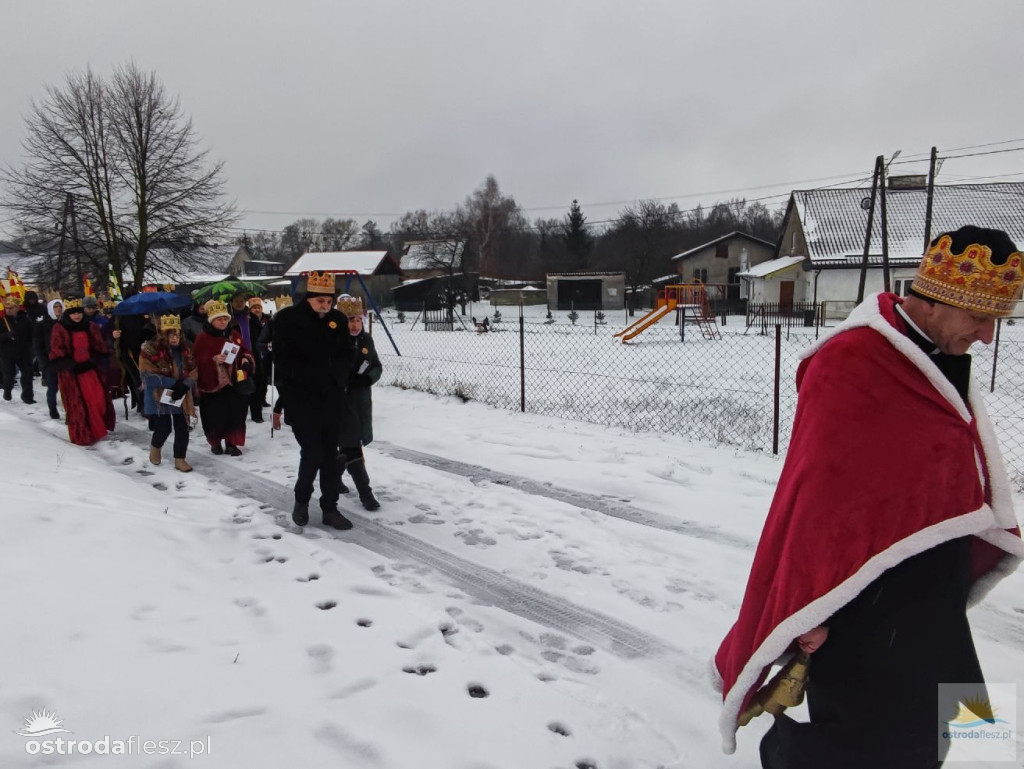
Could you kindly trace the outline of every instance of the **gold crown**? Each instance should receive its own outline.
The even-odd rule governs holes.
[[[78,298],[71,299],[67,299],[64,303],[64,310],[65,312],[69,311],[73,309],[83,309],[82,299]]]
[[[346,295],[339,298],[337,305],[338,310],[347,317],[359,316],[363,315],[363,301],[361,297],[355,297]]]
[[[920,263],[912,287],[914,291],[948,305],[994,316],[1009,316],[1024,289],[1024,271],[1022,267],[1022,253],[1012,252],[1003,265],[992,264],[992,249],[988,246],[976,243],[969,245],[959,255],[951,252],[952,238],[944,234],[929,249]]]
[[[181,320],[179,316],[173,315],[165,315],[159,317],[159,328],[160,332],[164,333],[172,331],[181,332]]]
[[[101,303],[104,310],[105,309],[113,309],[118,306],[119,302],[115,300],[108,300]]]
[[[225,302],[218,300],[210,300],[205,305],[207,315],[207,319],[211,321],[217,317],[226,317],[230,318],[231,314]]]
[[[292,306],[293,302],[291,296],[286,294],[275,299],[276,308],[280,309],[285,307]]]
[[[307,292],[312,293],[334,294],[335,290],[335,274],[326,272],[311,272],[307,277]]]

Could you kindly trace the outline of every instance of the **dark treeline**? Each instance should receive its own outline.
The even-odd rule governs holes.
[[[583,210],[574,200],[563,217],[530,221],[512,196],[504,194],[492,175],[453,210],[429,212],[423,209],[405,213],[384,233],[373,220],[360,224],[351,219],[298,219],[279,233],[268,232],[246,233],[239,240],[255,259],[290,262],[307,251],[386,250],[400,256],[406,244],[415,241],[446,241],[451,247],[434,250],[439,268],[458,272],[453,256],[460,255],[462,270],[496,278],[530,281],[542,280],[548,272],[625,271],[627,284],[634,287],[648,284],[654,278],[675,272],[671,256],[737,230],[774,243],[780,235],[783,210],[772,211],[762,203],[736,199],[683,211],[674,203],[665,204],[656,200],[642,200],[621,210],[613,220],[590,225]]]

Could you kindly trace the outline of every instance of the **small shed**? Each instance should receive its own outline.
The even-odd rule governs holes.
[[[579,272],[577,273],[548,273],[547,278],[547,306],[549,310],[569,311],[573,309],[580,310],[620,310],[625,308],[625,298],[626,292],[624,272]]]
[[[746,294],[751,304],[776,303],[783,307],[808,301],[809,283],[808,274],[801,269],[805,256],[785,256],[758,264],[737,275],[747,286]]]

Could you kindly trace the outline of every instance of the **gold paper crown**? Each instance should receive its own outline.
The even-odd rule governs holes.
[[[165,315],[159,317],[159,328],[160,332],[164,333],[172,331],[181,332],[181,320],[179,316],[173,315]]]
[[[231,314],[225,302],[218,300],[210,300],[204,305],[207,313],[207,319],[211,321],[217,317],[221,316],[230,318]]]
[[[279,309],[293,305],[292,297],[289,295],[283,295],[285,296],[277,297],[275,300],[276,307]]]
[[[326,272],[311,272],[307,278],[307,293],[335,294],[335,277],[334,273]]]
[[[951,249],[952,239],[951,235],[943,235],[929,249],[920,263],[912,287],[914,291],[948,305],[994,316],[1007,316],[1011,314],[1024,289],[1024,271],[1022,267],[1022,253],[1012,252],[1003,265],[992,264],[992,250],[989,246],[976,243],[966,246],[961,254],[954,254]]]
[[[348,318],[355,316],[362,316],[364,311],[363,308],[363,301],[361,297],[355,297],[346,295],[339,298],[337,305],[337,309]]]
[[[65,312],[69,311],[73,309],[82,309],[83,307],[82,300],[79,298],[74,298],[72,299],[68,299],[64,301],[64,310]]]
[[[104,310],[105,309],[111,309],[116,308],[119,302],[115,300],[108,300],[101,303]]]

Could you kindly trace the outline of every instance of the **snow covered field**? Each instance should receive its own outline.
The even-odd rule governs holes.
[[[351,532],[292,527],[288,514],[298,449],[291,435],[252,425],[243,458],[214,457],[194,435],[190,475],[148,465],[144,421],[133,417],[91,450],[71,446],[62,425],[45,418],[45,406],[0,403],[0,432],[4,440],[5,536],[0,544],[0,589],[7,616],[1,636],[0,715],[8,725],[0,742],[0,766],[323,767],[398,769],[616,769],[754,767],[765,718],[741,730],[737,755],[721,755],[716,725],[718,701],[705,679],[706,663],[733,619],[781,461],[768,455],[690,442],[681,438],[525,414],[389,387],[375,388],[375,442],[368,450],[369,473],[384,507],[371,515],[342,499],[357,525]],[[1005,580],[971,616],[982,661],[991,682],[1024,682],[1024,575]],[[55,711],[65,731],[35,738],[134,744],[133,757],[28,755],[25,718],[42,709]],[[211,755],[159,755],[200,745]],[[151,740],[154,755],[136,755]]]

